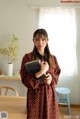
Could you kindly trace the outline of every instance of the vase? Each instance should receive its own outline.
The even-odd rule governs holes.
[[[7,74],[8,76],[12,76],[13,74],[13,63],[8,63],[6,68],[7,72]]]

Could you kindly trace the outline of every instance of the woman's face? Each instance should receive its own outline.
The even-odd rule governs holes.
[[[45,48],[48,42],[48,40],[46,36],[42,35],[36,35],[34,39],[33,40],[34,44],[36,47],[38,51],[44,51]]]

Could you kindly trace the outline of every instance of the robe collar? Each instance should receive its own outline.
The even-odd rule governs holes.
[[[35,49],[33,51],[34,59],[38,58],[39,59],[42,61],[42,60],[47,61],[47,56],[45,52],[45,55],[42,55],[38,52],[36,46]]]
[[[44,60],[46,61],[46,55],[41,55],[38,51],[36,52],[38,57],[41,61]]]

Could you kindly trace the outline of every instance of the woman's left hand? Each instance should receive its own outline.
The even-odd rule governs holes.
[[[46,75],[47,78],[45,79],[45,83],[49,85],[51,84],[52,80],[52,75],[49,73],[47,74]]]

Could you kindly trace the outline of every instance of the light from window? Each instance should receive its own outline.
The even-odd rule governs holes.
[[[49,37],[49,45],[51,53],[55,55],[57,57],[59,64],[61,68],[61,76],[72,76],[76,74],[77,74],[77,68],[76,51],[76,20],[75,9],[69,9],[59,8],[55,8],[53,9],[40,9],[39,16],[39,28],[45,28],[47,30]]]

